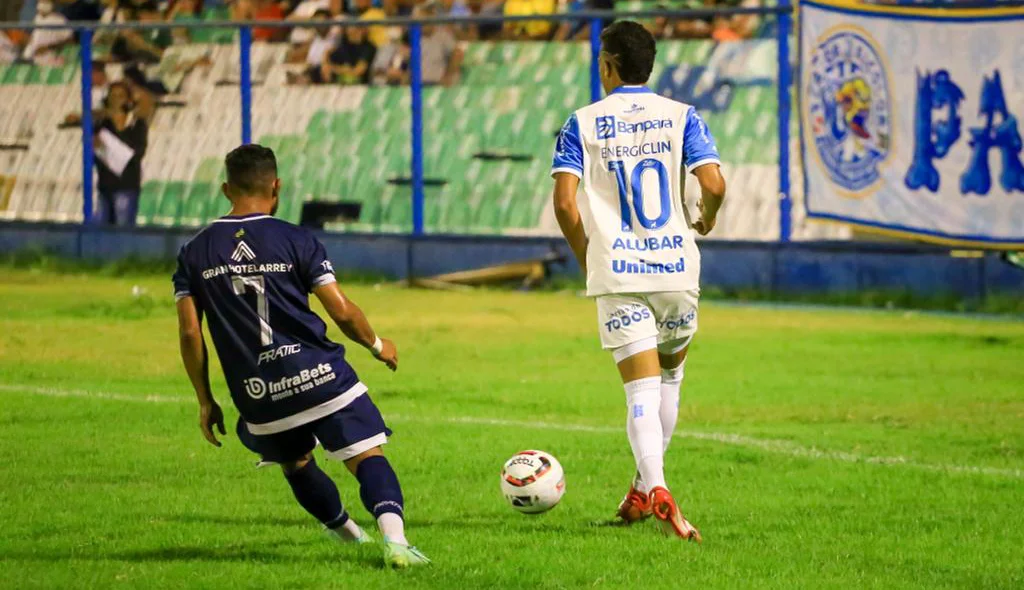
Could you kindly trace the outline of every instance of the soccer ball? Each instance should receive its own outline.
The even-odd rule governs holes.
[[[526,450],[518,453],[509,459],[504,465],[501,472],[501,491],[513,509],[525,514],[537,514],[549,510],[558,504],[565,492],[565,482],[563,469],[559,462],[550,454],[537,450]]]

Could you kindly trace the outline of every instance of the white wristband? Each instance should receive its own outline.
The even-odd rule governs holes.
[[[375,336],[375,340],[372,346],[371,345],[371,350],[374,356],[378,356],[382,353],[383,349],[383,341],[378,337],[380,336]]]

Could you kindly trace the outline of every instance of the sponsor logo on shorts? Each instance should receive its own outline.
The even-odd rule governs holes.
[[[663,321],[658,321],[657,324],[659,330],[673,330],[685,327],[691,324],[696,318],[697,309],[691,309],[689,312],[673,318],[668,318]]]
[[[608,332],[616,331],[651,318],[651,312],[647,307],[639,305],[635,305],[630,307],[616,310],[611,313],[612,317],[603,323]]]

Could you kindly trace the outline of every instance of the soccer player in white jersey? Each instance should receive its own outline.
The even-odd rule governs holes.
[[[611,351],[623,381],[627,400],[627,433],[638,470],[631,488],[619,507],[618,516],[630,524],[653,514],[667,534],[700,542],[700,533],[682,515],[665,482],[663,457],[677,422],[679,396],[687,350],[697,328],[700,258],[693,232],[705,235],[713,228],[726,191],[714,139],[694,107],[659,96],[644,85],[650,77],[656,54],[655,40],[645,28],[632,21],[618,21],[601,33],[600,74],[607,98],[575,111],[560,131],[553,160],[554,206],[559,225],[587,278],[587,294],[596,298],[601,346]],[[692,224],[682,198],[686,173],[695,174],[703,195],[697,205],[700,215]]]

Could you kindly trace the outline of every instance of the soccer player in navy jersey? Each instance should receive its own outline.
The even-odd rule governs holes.
[[[224,417],[209,384],[207,351],[201,325],[205,315],[230,393],[240,415],[236,429],[241,442],[266,462],[279,464],[299,504],[338,539],[364,543],[372,540],[348,515],[333,481],[317,464],[311,451],[320,443],[328,456],[342,461],[359,482],[361,502],[374,517],[384,538],[385,563],[394,567],[428,564],[429,560],[405,539],[403,494],[397,477],[381,449],[391,432],[353,369],[346,361],[344,347],[327,339],[325,323],[309,308],[309,292],[316,295],[333,321],[349,339],[370,350],[375,358],[395,371],[399,362],[394,342],[378,337],[360,308],[340,291],[323,245],[311,232],[273,217],[278,205],[280,185],[275,156],[269,148],[245,144],[226,156],[227,179],[222,190],[233,206],[229,214],[214,221],[182,247],[173,279],[179,324],[181,357],[200,404],[200,428],[210,444],[220,447],[213,428],[225,434]]]

